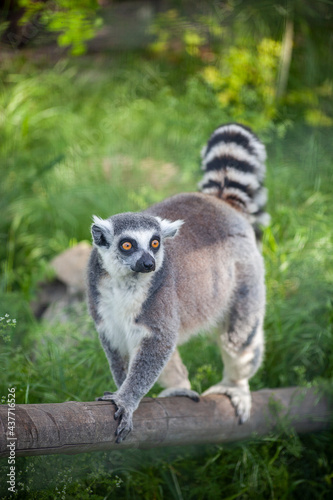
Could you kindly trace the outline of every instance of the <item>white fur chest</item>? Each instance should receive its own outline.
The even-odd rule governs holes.
[[[98,330],[104,333],[109,340],[112,347],[118,349],[122,355],[131,357],[132,354],[136,349],[143,338],[149,334],[148,330],[144,327],[135,323],[135,319],[139,316],[143,304],[147,297],[151,279],[147,276],[139,276],[138,279],[127,282],[116,282],[106,278],[102,280],[99,286],[100,298],[98,308],[98,312],[102,320],[98,328]]]

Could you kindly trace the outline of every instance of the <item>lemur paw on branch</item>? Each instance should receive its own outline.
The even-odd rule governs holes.
[[[167,199],[140,213],[125,213],[114,215],[105,220],[95,217],[91,230],[94,244],[88,267],[88,290],[89,306],[117,388],[115,393],[105,392],[100,400],[111,401],[118,407],[115,416],[118,421],[116,442],[123,441],[132,429],[132,416],[142,398],[157,381],[165,388],[159,396],[187,396],[198,402],[200,396],[191,389],[188,373],[181,360],[177,347],[199,331],[218,324],[224,370],[221,382],[208,389],[204,394],[225,394],[230,397],[240,421],[245,422],[250,417],[251,399],[248,381],[261,364],[264,346],[263,325],[265,306],[264,264],[256,240],[260,231],[260,226],[268,224],[269,216],[265,211],[266,191],[263,186],[266,154],[264,146],[251,130],[239,124],[229,124],[216,128],[202,152],[203,179],[200,185],[201,192],[180,194]]]

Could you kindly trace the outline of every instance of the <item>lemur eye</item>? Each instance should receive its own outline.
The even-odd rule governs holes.
[[[122,243],[121,248],[122,246],[122,249],[127,251],[131,249],[132,247],[132,243],[131,243],[127,241],[127,242]]]
[[[159,247],[160,243],[157,239],[155,239],[151,242],[151,246],[155,249],[157,249]]]

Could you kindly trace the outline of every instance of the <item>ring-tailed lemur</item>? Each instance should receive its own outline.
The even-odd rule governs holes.
[[[267,195],[262,185],[265,173],[265,148],[251,130],[238,124],[230,124],[216,128],[202,152],[204,176],[201,186],[201,193],[188,193],[176,195],[140,213],[125,213],[112,216],[105,220],[95,217],[91,228],[94,246],[90,259],[88,273],[88,291],[89,305],[118,390],[113,393],[107,392],[99,399],[112,401],[118,407],[114,417],[119,420],[115,440],[120,443],[132,429],[132,416],[142,398],[157,380],[165,388],[159,396],[184,395],[198,401],[199,395],[191,389],[187,371],[180,358],[176,347],[198,331],[219,324],[224,373],[222,381],[202,394],[218,393],[228,395],[242,423],[250,416],[251,400],[248,380],[260,366],[264,347],[263,324],[265,305],[264,269],[262,257],[256,245],[255,231],[258,225],[267,223],[268,217],[264,210]]]

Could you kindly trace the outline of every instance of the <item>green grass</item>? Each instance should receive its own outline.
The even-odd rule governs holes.
[[[1,177],[0,198],[1,315],[8,313],[18,321],[10,342],[1,342],[1,395],[5,395],[8,387],[16,386],[17,403],[33,403],[90,400],[113,386],[107,363],[91,321],[85,311],[63,324],[38,323],[32,318],[28,304],[34,296],[38,280],[50,276],[47,262],[56,254],[83,239],[88,240],[92,213],[103,217],[126,210],[135,211],[176,192],[195,190],[199,177],[199,151],[216,125],[233,118],[219,108],[214,93],[194,74],[180,80],[176,66],[128,52],[123,56],[102,56],[93,63],[89,56],[76,63],[61,61],[53,68],[16,59],[4,64],[0,89],[0,173]],[[332,182],[333,182],[331,129],[310,128],[301,123],[281,123],[258,132],[268,146],[268,167],[267,182],[272,225],[265,231],[263,245],[267,280],[266,355],[263,366],[251,381],[252,389],[333,382],[333,289]],[[260,498],[329,498],[333,480],[332,433],[301,437],[282,429],[264,439],[232,446],[213,446],[143,452],[136,451],[88,454],[77,457],[40,457],[19,459],[17,466],[21,490],[19,498],[173,498],[177,499]],[[202,391],[220,379],[222,366],[214,336],[201,335],[180,348],[194,388]],[[159,389],[156,385],[149,394],[155,395]]]

